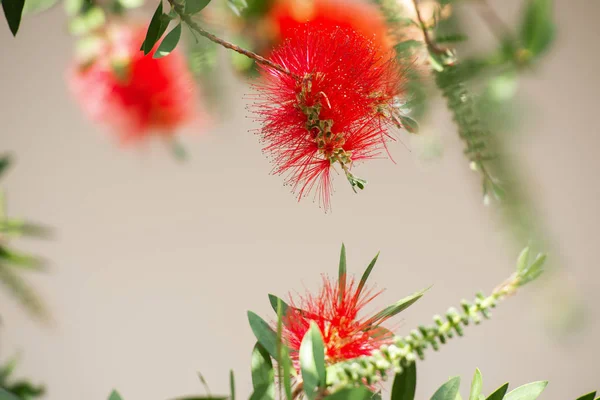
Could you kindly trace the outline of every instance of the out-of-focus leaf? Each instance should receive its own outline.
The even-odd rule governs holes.
[[[469,398],[469,400],[479,400],[480,394],[481,396],[482,384],[482,376],[480,370],[477,368],[474,375],[472,380]]]
[[[466,35],[462,34],[447,34],[449,35],[444,35],[436,36],[435,39],[436,43],[440,44],[451,43],[456,43],[465,41],[469,38]]]
[[[553,19],[553,4],[552,0],[527,0],[525,8],[524,15],[521,25],[521,40],[524,47],[535,57],[540,55],[548,50],[555,36],[555,25]]]
[[[144,0],[118,0],[118,2],[123,8],[128,9],[134,9],[143,6],[144,2]]]
[[[230,398],[227,396],[190,396],[188,397],[181,397],[173,399],[174,400],[227,400]]]
[[[122,398],[119,393],[115,390],[113,390],[110,395],[109,394],[108,400],[122,400]]]
[[[0,388],[0,400],[23,400],[18,397],[2,388]]]
[[[411,51],[416,48],[420,48],[424,46],[423,42],[410,39],[412,40],[409,40],[403,41],[394,46],[395,49],[398,54],[405,54],[410,51]]]
[[[515,389],[510,392],[505,396],[504,400],[536,400],[546,387],[548,383],[547,381],[537,381],[519,387]]]
[[[230,370],[230,376],[229,374],[230,382],[230,400],[235,400],[235,381],[234,374],[233,370]]]
[[[251,363],[252,381],[254,391],[262,394],[260,398],[269,399],[275,399],[274,381],[275,375],[270,355],[260,343],[256,343],[252,353]]]
[[[43,266],[43,262],[38,258],[6,248],[0,245],[0,260],[20,268],[27,269],[40,270]]]
[[[434,394],[431,398],[431,400],[455,400],[460,386],[460,377],[454,377],[442,385]]]
[[[195,14],[199,12],[205,8],[210,2],[212,0],[186,0],[185,5],[185,13],[191,15]]]
[[[417,379],[416,367],[416,363],[412,362],[409,366],[403,368],[401,373],[396,374],[393,384],[391,394],[391,400],[415,400],[416,385]]]
[[[16,36],[20,25],[24,7],[25,0],[2,0],[2,6],[6,20],[13,35]]]
[[[0,177],[7,171],[11,164],[11,157],[7,155],[4,155],[0,157]]]
[[[589,393],[578,398],[577,400],[595,400],[596,391],[593,392]]]
[[[54,6],[59,0],[25,0],[23,11],[23,15],[28,15],[42,12],[47,10]]]
[[[237,16],[241,16],[242,14],[248,6],[246,0],[227,0],[227,3],[229,7]]]
[[[248,318],[250,326],[255,336],[258,341],[268,352],[274,359],[278,359],[277,348],[277,335],[269,325],[259,316],[252,311],[248,311]]]
[[[180,23],[168,33],[162,41],[157,50],[154,54],[152,58],[161,58],[171,53],[175,48],[180,40],[182,28],[181,23]]]
[[[106,21],[106,16],[104,11],[100,7],[94,6],[88,10],[84,13],[78,15],[71,20],[69,24],[69,30],[73,35],[78,36],[82,36],[101,27]]]
[[[315,399],[317,393],[317,389],[326,382],[326,373],[324,355],[324,345],[322,335],[320,330],[316,323],[311,322],[311,326],[304,336],[302,340],[299,352],[300,367],[302,375],[304,392],[309,400]]]
[[[502,400],[508,389],[510,383],[506,383],[500,387],[485,399],[487,400]]]
[[[3,283],[7,289],[11,291],[13,295],[32,315],[42,319],[47,317],[47,312],[41,300],[32,288],[17,274],[13,270],[14,268],[0,262],[0,283]]]
[[[355,388],[350,388],[341,390],[324,398],[327,400],[367,400],[372,399],[373,393],[365,387],[359,387]]]
[[[342,245],[340,254],[339,267],[338,277],[339,285],[339,296],[338,301],[341,305],[345,295],[347,275],[346,254],[345,246],[342,242]]]
[[[419,131],[419,126],[417,121],[410,117],[403,115],[398,117],[400,118],[399,119],[402,127],[408,132],[413,134],[417,134]]]

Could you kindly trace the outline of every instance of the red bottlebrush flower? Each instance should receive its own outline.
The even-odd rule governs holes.
[[[197,89],[183,55],[177,49],[164,58],[153,59],[154,50],[146,56],[140,50],[140,46],[144,39],[146,27],[110,24],[98,35],[84,39],[84,57],[77,60],[69,72],[68,78],[71,90],[90,119],[107,125],[117,132],[124,143],[137,141],[146,137],[155,132],[161,136],[171,137],[176,129],[192,120],[196,114]]]
[[[362,189],[366,182],[355,177],[350,171],[354,162],[376,157],[384,150],[386,141],[391,138],[387,132],[388,125],[394,121],[403,90],[403,80],[399,68],[391,54],[382,55],[381,49],[370,40],[351,29],[308,23],[297,29],[295,35],[287,39],[283,45],[272,52],[271,60],[287,68],[292,74],[285,74],[267,66],[262,66],[265,83],[258,86],[258,102],[253,108],[263,126],[260,133],[266,145],[265,150],[272,158],[275,165],[274,172],[278,174],[288,174],[287,182],[300,198],[316,187],[316,195],[325,208],[329,208],[331,166],[338,165],[354,188]]]
[[[308,22],[320,24],[324,26],[349,28],[372,40],[383,52],[392,51],[394,44],[383,16],[377,6],[366,2],[350,0],[280,0],[275,2],[267,17],[276,33],[277,42],[281,42],[287,38],[295,35],[295,31],[302,25]]]
[[[326,364],[331,364],[352,359],[357,357],[371,355],[373,351],[385,344],[389,343],[392,336],[391,332],[379,326],[380,320],[375,321],[371,318],[359,316],[364,307],[379,294],[358,286],[351,279],[341,297],[339,283],[324,277],[322,289],[318,295],[307,294],[297,302],[291,301],[287,311],[283,318],[282,335],[284,341],[291,351],[290,356],[298,368],[298,356],[301,343],[312,322],[316,323],[322,333],[325,351]]]

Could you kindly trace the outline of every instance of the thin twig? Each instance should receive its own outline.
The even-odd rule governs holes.
[[[256,62],[267,66],[292,77],[299,80],[301,78],[281,65],[273,62],[253,52],[226,41],[205,30],[192,19],[190,15],[186,14],[182,5],[177,3],[175,0],[168,0],[183,22],[184,22],[194,31],[206,38],[226,48],[234,51],[256,61]]]
[[[434,42],[430,36],[424,20],[422,17],[418,3],[418,0],[412,0],[419,23],[424,35],[424,39],[427,45],[430,50],[437,54],[444,54],[447,52],[441,48]]]

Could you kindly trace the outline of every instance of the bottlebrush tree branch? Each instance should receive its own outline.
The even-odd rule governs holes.
[[[498,302],[515,293],[519,287],[537,278],[542,272],[542,268],[545,261],[545,255],[540,254],[531,263],[529,257],[529,248],[522,251],[517,263],[517,271],[508,279],[500,285],[487,297],[479,292],[473,302],[461,301],[461,312],[452,307],[447,311],[444,318],[438,315],[434,317],[435,324],[431,326],[420,326],[406,336],[394,336],[392,344],[382,346],[370,356],[361,357],[345,362],[334,364],[327,369],[327,386],[330,393],[345,388],[359,386],[364,384],[371,385],[381,380],[387,379],[389,373],[398,373],[418,359],[423,360],[425,356],[424,350],[430,347],[437,351],[441,345],[456,335],[462,336],[464,327],[472,323],[477,325],[484,319],[490,319],[490,310],[496,306]]]
[[[192,19],[190,15],[186,13],[184,5],[179,3],[175,0],[169,0],[169,2],[182,21],[188,25],[191,29],[202,36],[223,47],[236,52],[256,61],[256,62],[270,67],[284,74],[289,75],[299,80],[300,78],[283,66],[261,56],[249,50],[245,49],[218,37],[215,35],[205,30]]]

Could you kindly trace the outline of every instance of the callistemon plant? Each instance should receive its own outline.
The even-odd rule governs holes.
[[[260,134],[265,143],[265,151],[273,160],[275,174],[287,174],[287,182],[300,197],[307,195],[313,188],[320,203],[328,210],[331,193],[331,175],[333,167],[338,167],[354,189],[363,189],[366,181],[355,176],[351,170],[356,162],[377,157],[386,152],[386,144],[392,137],[388,131],[389,125],[401,125],[401,107],[403,103],[403,74],[391,53],[385,53],[371,40],[352,29],[316,23],[307,23],[298,28],[281,46],[273,51],[270,60],[286,69],[288,74],[269,65],[262,65],[264,82],[257,85],[258,99],[253,108],[262,124]]]
[[[179,50],[172,51],[169,57],[162,57],[155,47],[146,54],[139,50],[146,33],[145,26],[122,22],[111,23],[79,40],[77,56],[68,76],[69,85],[74,96],[90,119],[106,125],[118,135],[122,143],[134,143],[155,134],[170,140],[179,128],[200,116],[198,106],[198,89],[187,66],[185,58]]]

